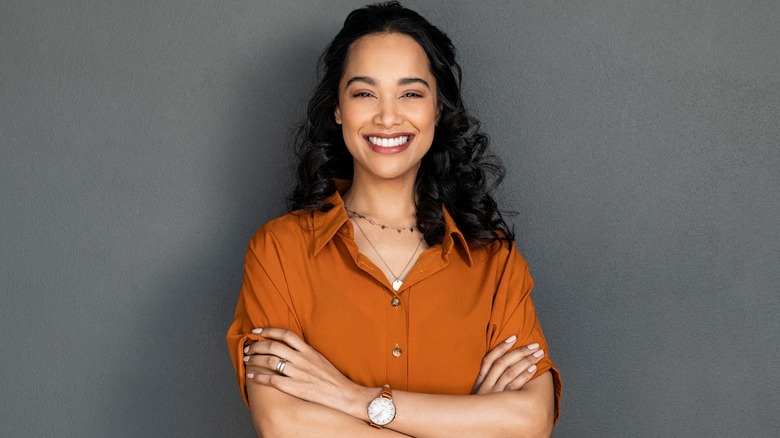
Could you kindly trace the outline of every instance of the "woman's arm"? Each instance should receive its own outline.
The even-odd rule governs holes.
[[[529,437],[547,437],[552,433],[554,410],[552,377],[549,371],[528,382],[520,390],[499,392],[477,395],[436,395],[394,391],[392,396],[399,416],[388,426],[394,430],[420,437],[455,436],[504,437],[518,436]]]
[[[369,426],[367,422],[315,403],[308,402],[284,393],[270,386],[249,384],[247,388],[252,417],[258,437],[398,437],[405,436],[403,432],[416,437],[488,436],[550,436],[552,429],[552,380],[548,372],[526,384],[523,390],[470,396],[450,396],[419,394],[394,391],[393,395],[399,412],[397,418],[385,429],[377,429]],[[548,394],[548,413],[541,412],[542,404],[537,402],[535,395],[519,395],[526,390]],[[382,391],[376,390],[364,402],[363,409],[356,409],[365,419],[368,402]]]
[[[373,432],[367,424],[366,406],[382,391],[378,388],[367,388],[351,382],[321,355],[292,332],[283,329],[267,328],[262,330],[262,336],[272,341],[254,343],[246,352],[254,357],[251,368],[247,375],[251,409],[256,426],[261,432],[278,431],[284,435],[309,429],[308,424],[317,424],[318,434],[327,430],[343,436],[354,426],[356,433],[363,435]],[[518,390],[465,396],[423,394],[394,390],[394,399],[398,415],[388,428],[411,436],[549,436],[553,428],[554,408],[552,375],[548,372],[527,383]],[[273,372],[280,358],[288,360],[282,376]]]
[[[297,398],[270,386],[247,383],[247,389],[252,419],[258,437],[297,437],[306,438],[314,436],[321,437],[389,437],[402,437],[406,435],[388,429],[378,429],[369,426],[366,421],[362,421],[333,409]],[[257,373],[259,367],[247,367],[248,371]]]

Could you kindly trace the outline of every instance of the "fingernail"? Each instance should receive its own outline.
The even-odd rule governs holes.
[[[538,349],[540,345],[538,343],[534,343],[529,345],[526,347],[530,350],[534,350]]]
[[[514,343],[515,342],[517,338],[516,335],[512,335],[512,336],[505,340],[504,342],[508,344]]]
[[[244,356],[243,360],[245,363],[249,361],[250,357],[251,356]]]
[[[533,373],[537,370],[537,366],[535,365],[533,365],[528,368],[528,372]]]
[[[260,334],[262,332],[263,328],[255,328],[257,329],[253,329],[252,332],[254,334]]]
[[[254,373],[248,373],[246,377],[249,379],[253,379],[255,375]]]
[[[543,356],[544,354],[543,350],[540,350],[533,353],[533,356],[538,358]]]
[[[246,346],[243,350],[244,353],[248,353],[249,349],[249,346]]]

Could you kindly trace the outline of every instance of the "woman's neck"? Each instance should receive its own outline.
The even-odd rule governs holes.
[[[367,183],[356,177],[345,196],[344,201],[346,208],[391,226],[407,226],[414,225],[416,221],[416,209],[414,199],[414,180],[399,181],[395,180],[388,180],[379,182],[373,181]]]

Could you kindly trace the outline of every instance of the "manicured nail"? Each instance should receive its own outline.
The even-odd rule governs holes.
[[[263,330],[263,328],[255,328],[257,329],[253,329],[252,332],[254,334],[260,334]]]
[[[255,374],[253,373],[248,373],[246,377],[251,380],[252,379],[254,378]]]
[[[512,336],[505,340],[504,342],[508,344],[511,344],[515,342],[517,338],[516,335],[512,335]]]
[[[243,350],[244,353],[248,353],[249,351],[249,346],[246,346]]]
[[[540,345],[538,343],[534,343],[529,345],[526,347],[530,350],[534,350],[538,349]]]
[[[246,364],[249,361],[250,357],[251,356],[244,356],[243,360]]]
[[[544,354],[543,350],[540,350],[533,353],[533,356],[538,358],[543,356]]]
[[[533,373],[537,370],[537,366],[535,365],[533,365],[528,368],[528,372]]]

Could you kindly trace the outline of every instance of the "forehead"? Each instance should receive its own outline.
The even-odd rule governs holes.
[[[432,78],[429,61],[424,49],[412,38],[404,34],[392,33],[384,33],[365,36],[355,41],[350,47],[346,61],[343,79],[356,75],[369,76],[380,79],[384,77],[408,77],[412,76]]]

